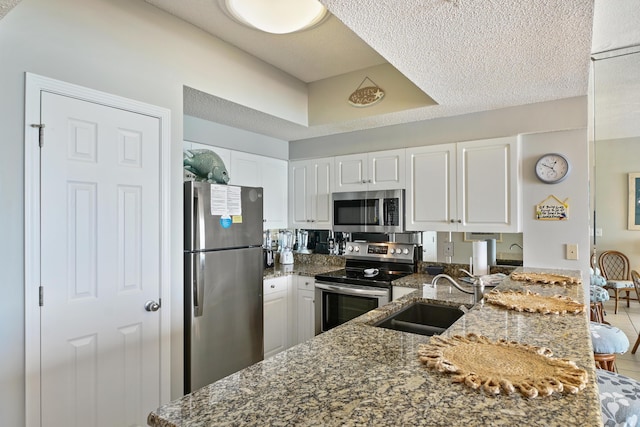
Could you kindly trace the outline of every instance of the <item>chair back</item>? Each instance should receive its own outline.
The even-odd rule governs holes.
[[[640,273],[639,273],[635,270],[631,270],[631,278],[634,284],[638,297],[640,298]]]
[[[619,251],[610,250],[602,252],[598,260],[598,262],[602,275],[608,280],[630,280],[630,263],[628,257]]]

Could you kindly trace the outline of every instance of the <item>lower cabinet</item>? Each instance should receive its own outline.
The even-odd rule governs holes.
[[[294,276],[283,276],[264,280],[263,304],[264,308],[264,359],[268,358],[292,346],[306,341],[315,336],[316,332],[315,309],[315,290],[314,277],[293,275]]]
[[[295,344],[302,343],[314,337],[316,332],[315,317],[315,295],[314,278],[306,276],[294,276],[296,283],[296,327],[297,331]]]
[[[263,294],[264,316],[264,359],[268,358],[290,347],[291,343],[291,320],[290,307],[291,295],[290,276],[284,276],[266,280],[263,281],[264,290]]]

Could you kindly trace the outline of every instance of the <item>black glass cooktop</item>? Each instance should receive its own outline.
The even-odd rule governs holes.
[[[365,274],[363,269],[342,269],[321,274],[315,276],[315,279],[319,281],[338,283],[354,284],[367,286],[384,287],[389,287],[392,281],[412,273],[410,272],[397,272],[379,271],[375,274]]]

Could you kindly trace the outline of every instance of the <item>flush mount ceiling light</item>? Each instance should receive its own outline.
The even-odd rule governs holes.
[[[286,34],[310,28],[320,23],[327,16],[327,10],[316,0],[224,0],[224,5],[232,17],[244,25],[266,32],[276,34]]]

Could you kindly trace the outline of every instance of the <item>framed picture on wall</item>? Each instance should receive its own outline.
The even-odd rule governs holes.
[[[479,241],[490,239],[496,239],[496,242],[502,242],[502,233],[494,233],[472,232],[465,232],[462,239],[466,242]]]
[[[628,230],[640,230],[640,173],[628,173]]]

